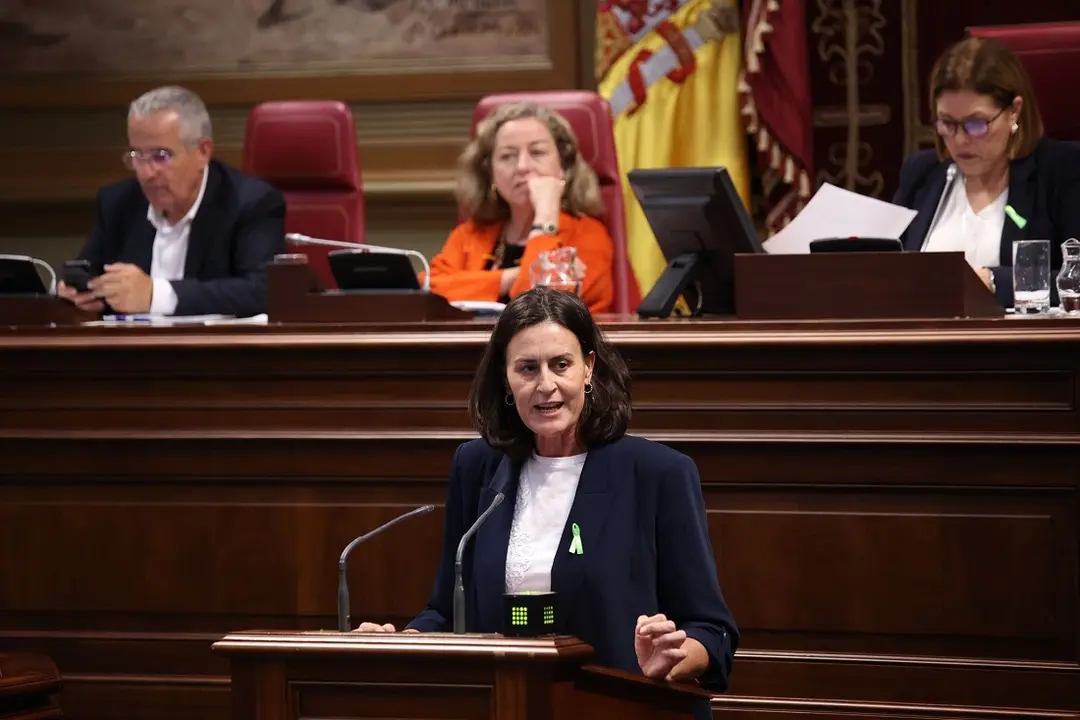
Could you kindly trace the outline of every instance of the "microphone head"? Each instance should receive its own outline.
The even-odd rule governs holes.
[[[492,502],[492,508],[498,507],[502,503],[505,498],[504,492],[498,492]]]

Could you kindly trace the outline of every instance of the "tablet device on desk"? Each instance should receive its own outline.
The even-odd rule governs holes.
[[[29,256],[9,255],[0,255],[0,295],[49,295],[49,289],[39,274],[35,260]]]
[[[420,290],[419,280],[409,257],[404,254],[351,250],[338,250],[328,253],[328,260],[331,271],[340,290],[345,291],[400,290]]]
[[[628,178],[646,218],[669,265],[636,311],[643,317],[666,317],[670,315],[679,296],[683,296],[694,313],[734,315],[734,256],[738,253],[764,254],[764,250],[750,218],[726,169],[722,167],[691,167],[687,168],[643,169],[629,171]]]
[[[810,253],[847,252],[902,252],[904,248],[900,240],[896,239],[883,238],[851,237],[849,238],[828,238],[811,241],[809,245]]]

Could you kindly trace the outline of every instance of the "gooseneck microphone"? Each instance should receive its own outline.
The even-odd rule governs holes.
[[[463,553],[468,542],[475,533],[491,514],[503,501],[505,496],[503,492],[498,492],[488,507],[477,519],[462,537],[458,545],[455,558],[455,583],[453,599],[453,633],[460,634],[465,634],[465,605],[463,575]]]
[[[937,223],[943,206],[951,194],[952,187],[955,180],[958,169],[956,163],[950,163],[946,172],[946,182],[923,240],[922,249],[925,250],[926,246]]]
[[[347,560],[349,555],[356,546],[388,529],[403,520],[428,513],[434,510],[434,505],[429,504],[414,509],[389,521],[369,532],[352,540],[344,549],[340,556],[338,570],[338,631],[343,632],[350,632],[351,620],[349,614],[349,595],[347,583]]]
[[[423,287],[424,292],[430,291],[430,281],[431,271],[430,264],[426,257],[418,251],[363,243],[356,243],[313,237],[298,233],[289,233],[285,235],[287,241],[297,245],[308,245],[330,247],[357,252],[364,252],[402,255],[419,260],[425,271]]]

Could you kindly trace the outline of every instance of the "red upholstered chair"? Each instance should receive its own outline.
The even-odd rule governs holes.
[[[554,109],[566,118],[577,136],[581,155],[597,174],[605,209],[604,223],[614,243],[613,272],[613,313],[632,313],[640,301],[640,295],[628,260],[626,243],[625,212],[610,107],[607,101],[594,92],[571,90],[567,91],[546,91],[490,95],[481,99],[474,111],[473,136],[478,124],[499,106],[512,102],[531,101]]]
[[[968,29],[969,35],[998,40],[1010,48],[1018,57],[1031,77],[1040,111],[1043,117],[1047,136],[1058,140],[1080,141],[1080,22],[1061,22],[998,26],[973,27]]]
[[[365,236],[365,213],[354,120],[349,107],[338,101],[289,101],[264,103],[253,108],[247,121],[243,160],[243,171],[267,181],[283,193],[287,202],[286,232],[363,244]],[[301,252],[309,256],[309,265],[328,288],[337,287],[326,259],[332,248],[305,245],[289,247],[290,252]]]

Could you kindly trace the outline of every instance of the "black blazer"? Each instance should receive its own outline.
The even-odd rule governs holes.
[[[266,312],[266,266],[276,254],[285,252],[285,202],[281,193],[262,181],[244,174],[218,161],[210,160],[205,194],[191,225],[183,279],[171,281],[178,300],[175,315],[224,314],[242,317]],[[132,263],[149,274],[156,231],[147,218],[148,202],[137,181],[131,178],[102,188],[97,195],[97,224],[78,258],[89,260],[92,274],[101,274],[104,265],[117,262]]]
[[[697,468],[690,458],[665,446],[629,435],[611,444],[589,450],[552,570],[552,590],[556,592],[556,632],[576,636],[594,647],[598,664],[640,674],[633,639],[638,616],[662,612],[707,649],[711,664],[699,681],[710,690],[725,690],[740,635],[721,593]],[[459,540],[501,489],[506,497],[468,544],[463,560],[468,632],[501,633],[506,558],[521,465],[477,439],[460,446],[453,459],[446,505],[442,555],[433,591],[426,608],[408,626],[424,632],[452,631],[453,620],[454,557]],[[569,553],[573,523],[579,526],[583,554]],[[708,702],[703,701],[698,716],[711,718]]]
[[[1021,230],[1007,215],[1002,232],[999,267],[992,268],[998,299],[1006,307],[1013,306],[1012,273],[1012,243],[1017,239],[1046,239],[1050,241],[1052,254],[1051,287],[1055,297],[1054,277],[1062,265],[1061,243],[1073,237],[1080,237],[1080,143],[1041,139],[1032,153],[1011,163],[1008,193],[1008,202],[1027,223]],[[901,168],[898,189],[892,202],[919,211],[902,237],[906,250],[920,251],[946,184],[946,177],[949,161],[941,161],[934,150],[924,150],[908,157]]]

